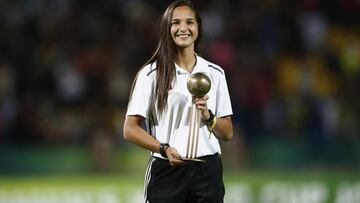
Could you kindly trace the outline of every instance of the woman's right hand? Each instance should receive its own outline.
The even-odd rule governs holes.
[[[177,150],[173,147],[168,147],[166,150],[166,154],[168,158],[170,165],[173,166],[183,165],[185,162],[181,160],[181,156],[178,154]]]

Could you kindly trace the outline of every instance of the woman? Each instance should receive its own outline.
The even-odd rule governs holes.
[[[223,202],[224,192],[224,186],[222,178],[222,163],[220,157],[220,147],[218,139],[227,141],[233,137],[233,130],[231,117],[232,111],[227,85],[224,72],[220,67],[204,59],[196,54],[201,34],[201,21],[192,3],[185,0],[179,0],[174,2],[166,9],[161,20],[160,37],[157,48],[154,54],[138,73],[133,85],[124,125],[124,139],[151,151],[151,156],[145,178],[145,201],[151,203],[168,202],[197,202],[216,203]],[[201,125],[199,131],[198,151],[196,157],[207,163],[188,161],[183,159],[186,155],[187,142],[189,127],[189,112],[193,101],[201,112]],[[192,98],[186,87],[186,83],[190,75],[198,72],[204,72],[210,77],[212,86],[208,94],[200,98]],[[141,127],[144,120],[147,127],[146,131]]]

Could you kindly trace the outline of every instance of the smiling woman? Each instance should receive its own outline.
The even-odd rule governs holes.
[[[177,202],[181,203],[195,202],[222,203],[225,191],[222,176],[222,162],[220,157],[221,151],[218,139],[230,140],[233,134],[233,130],[231,117],[232,113],[231,103],[224,71],[221,67],[202,58],[197,53],[202,31],[201,20],[192,3],[185,0],[179,0],[172,3],[163,14],[160,27],[160,36],[157,48],[152,56],[139,71],[134,81],[129,102],[124,125],[124,136],[126,140],[151,151],[151,155],[146,174],[145,185],[145,201],[153,203],[166,202]],[[193,97],[187,89],[187,82],[194,73],[201,73],[208,76],[213,88],[206,95],[199,97]],[[198,111],[200,119],[198,138],[192,158],[207,162],[186,161],[191,131],[189,123],[191,115],[190,108],[194,105]],[[146,122],[146,131],[141,127],[143,122]]]
[[[198,25],[195,15],[194,17],[194,13],[189,7],[183,6],[179,7],[177,7],[174,11],[171,23],[171,34],[175,44],[177,45],[179,49],[183,49],[187,48],[193,50],[194,50],[194,43],[196,40],[198,36]]]

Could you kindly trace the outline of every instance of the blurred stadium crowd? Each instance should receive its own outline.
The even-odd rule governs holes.
[[[162,12],[171,1],[165,0],[116,0],[98,1],[76,0],[34,0],[24,1],[0,0],[0,148],[6,146],[53,145],[57,146],[88,145],[101,152],[122,142],[122,126],[132,80],[140,67],[151,55],[156,45],[159,20]],[[356,0],[266,0],[262,1],[244,0],[240,1],[194,0],[202,16],[204,31],[200,54],[223,67],[226,71],[233,105],[236,136],[233,142],[236,148],[252,149],[262,140],[276,140],[290,144],[302,144],[315,153],[324,146],[334,146],[328,143],[340,143],[343,149],[356,150],[348,146],[359,141],[360,125],[360,28],[360,1]],[[360,166],[350,160],[348,166]],[[344,153],[351,155],[352,151]]]

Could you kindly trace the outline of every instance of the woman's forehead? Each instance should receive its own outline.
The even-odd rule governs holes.
[[[195,15],[191,8],[190,8],[186,6],[181,6],[176,8],[175,7],[173,14],[172,19],[195,19]]]

